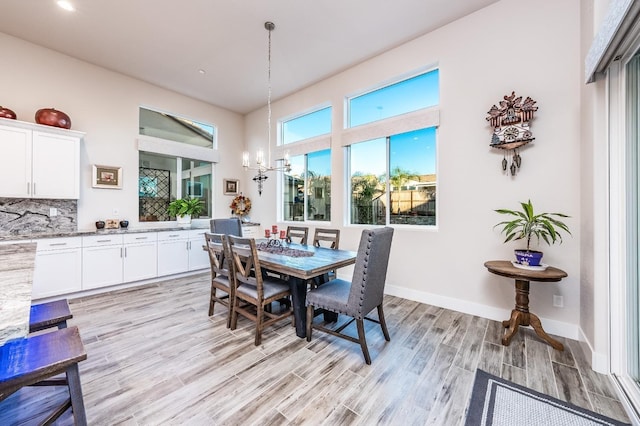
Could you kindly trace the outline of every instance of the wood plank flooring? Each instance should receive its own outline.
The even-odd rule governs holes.
[[[79,365],[88,420],[90,425],[250,425],[462,425],[477,367],[486,371],[594,411],[628,422],[608,378],[591,370],[576,341],[560,338],[566,349],[560,353],[538,339],[532,331],[522,327],[508,348],[500,345],[501,323],[386,295],[385,312],[392,342],[386,342],[377,324],[367,322],[367,336],[373,364],[367,367],[358,345],[315,331],[311,343],[297,337],[288,321],[265,330],[261,347],[253,346],[253,324],[241,318],[235,331],[226,330],[226,308],[216,305],[214,317],[208,317],[209,275],[199,275],[69,301],[74,318],[68,322],[79,327],[89,358]],[[44,417],[47,409],[67,397],[62,389],[36,387],[23,389],[0,403],[0,425],[33,424]],[[74,424],[68,412],[56,424]],[[355,324],[346,328],[355,334]]]

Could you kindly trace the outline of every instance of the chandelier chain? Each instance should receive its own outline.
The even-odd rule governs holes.
[[[272,32],[275,27],[273,23],[267,22],[269,23],[264,24],[268,31],[268,62],[267,66],[268,86],[268,118],[267,122],[268,126],[268,161],[267,166],[271,166],[271,124],[272,118],[271,99],[272,95],[271,74],[271,36]]]

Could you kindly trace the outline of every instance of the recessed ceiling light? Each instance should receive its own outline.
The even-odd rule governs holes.
[[[68,1],[64,0],[59,0],[58,2],[57,0],[57,5],[62,8],[68,11],[75,11],[75,9],[73,5]]]
[[[206,70],[202,69],[199,69],[198,72],[203,75],[206,74]]]

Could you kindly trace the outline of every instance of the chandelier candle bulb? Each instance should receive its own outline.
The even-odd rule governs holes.
[[[250,166],[249,157],[249,153],[245,151],[242,156],[242,163],[243,167],[248,167]]]

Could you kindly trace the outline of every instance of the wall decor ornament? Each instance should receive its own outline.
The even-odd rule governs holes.
[[[529,126],[529,121],[533,119],[534,113],[538,108],[535,101],[529,97],[523,100],[521,95],[516,97],[515,92],[512,91],[511,95],[505,95],[496,107],[495,103],[487,113],[489,114],[486,118],[494,129],[490,146],[505,151],[501,165],[504,172],[507,172],[508,162],[507,157],[510,157],[511,161],[509,168],[510,175],[514,176],[521,165],[522,160],[520,154],[519,149],[535,139],[533,136]]]

